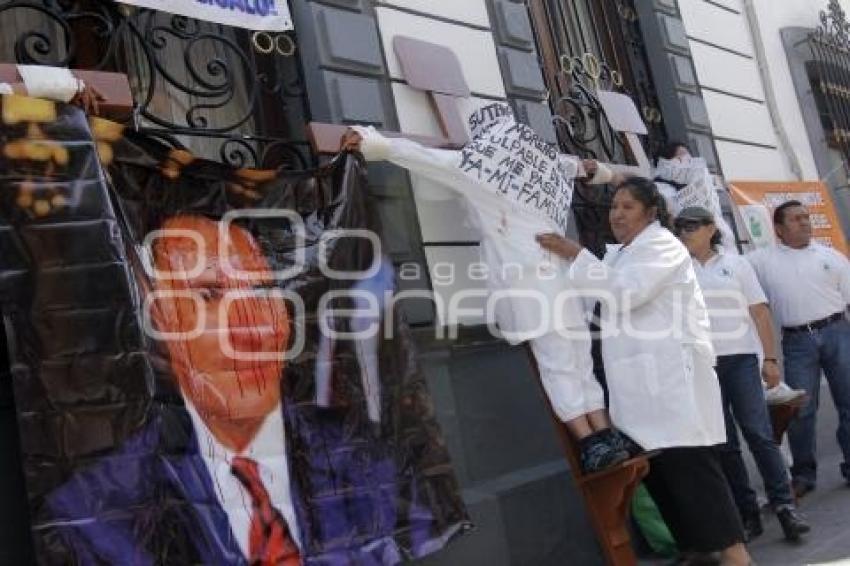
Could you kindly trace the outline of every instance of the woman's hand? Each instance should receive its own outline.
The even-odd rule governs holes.
[[[582,166],[586,174],[584,182],[591,185],[600,185],[611,184],[616,186],[622,183],[626,179],[623,175],[614,171],[604,164],[592,159],[583,159]]]
[[[598,170],[598,161],[591,159],[583,159],[581,162],[584,170],[586,174],[586,179],[592,179],[596,174]]]
[[[538,234],[535,239],[544,249],[568,260],[572,260],[580,253],[583,248],[580,244],[570,239],[561,236],[555,233]]]
[[[83,109],[87,114],[99,115],[99,104],[106,100],[105,96],[96,88],[92,84],[82,83],[82,87],[73,98],[70,103],[78,106]]]
[[[349,128],[341,138],[340,147],[340,151],[347,151],[360,152],[363,138],[357,131]]]
[[[768,359],[764,361],[762,368],[762,378],[769,388],[773,388],[779,384],[781,379],[780,369],[776,360]]]

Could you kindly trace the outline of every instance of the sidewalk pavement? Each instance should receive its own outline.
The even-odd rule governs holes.
[[[824,379],[821,393],[821,401],[818,418],[818,436],[819,474],[817,490],[806,495],[800,502],[799,508],[812,527],[812,531],[799,543],[794,544],[784,541],[780,526],[772,513],[766,511],[764,515],[765,533],[747,546],[756,564],[760,566],[792,566],[834,564],[850,564],[850,490],[840,473],[839,466],[843,459],[835,438],[837,415]],[[763,485],[748,450],[744,448],[745,456],[753,485],[763,498]],[[640,564],[646,566],[669,564],[671,560],[641,560]]]

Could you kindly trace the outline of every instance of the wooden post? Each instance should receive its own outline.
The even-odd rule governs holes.
[[[74,76],[93,87],[102,95],[103,99],[98,102],[98,116],[119,121],[125,121],[131,117],[133,108],[133,99],[128,79],[125,74],[100,71],[72,70]],[[16,65],[0,63],[0,81],[11,85],[22,94],[27,95]],[[44,69],[49,70],[50,66]]]
[[[649,177],[651,173],[651,164],[638,135],[646,135],[648,131],[633,100],[629,97],[621,93],[611,91],[597,90],[596,94],[611,127],[617,132],[624,136],[628,148],[637,163],[637,167],[642,176]]]
[[[649,470],[650,463],[647,455],[639,455],[611,468],[592,474],[583,474],[581,470],[579,451],[575,442],[564,424],[549,406],[549,411],[575,483],[584,500],[585,506],[603,552],[607,564],[611,566],[636,566],[637,559],[632,546],[628,523],[631,501],[638,486]],[[530,348],[526,345],[526,352],[540,388],[545,394],[536,361]]]

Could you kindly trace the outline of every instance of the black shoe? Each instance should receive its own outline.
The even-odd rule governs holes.
[[[747,544],[764,533],[764,532],[760,514],[751,514],[746,516],[742,517],[742,521],[744,529],[745,541]]]
[[[608,430],[602,430],[594,433],[580,440],[580,456],[583,473],[588,474],[598,472],[621,463],[629,458],[628,453],[621,449],[612,440],[612,436]]]
[[[684,553],[677,557],[669,566],[719,566],[721,563],[721,559],[719,553],[715,552],[709,553]]]
[[[809,532],[812,528],[801,517],[793,507],[785,507],[776,512],[776,514],[781,526],[786,540],[791,541],[796,541],[800,540],[801,536]]]
[[[687,563],[687,566],[719,566],[722,562],[719,553],[715,552],[707,552],[703,553],[693,553]]]

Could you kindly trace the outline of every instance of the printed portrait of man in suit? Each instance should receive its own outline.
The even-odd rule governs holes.
[[[284,299],[268,294],[257,296],[272,283],[271,269],[255,239],[246,231],[231,223],[224,232],[218,222],[199,216],[178,216],[166,220],[160,231],[165,235],[153,243],[153,266],[166,277],[155,277],[157,293],[165,293],[160,299],[149,302],[155,327],[164,333],[170,365],[190,415],[200,451],[241,552],[253,563],[298,564],[297,523],[291,500],[281,406],[281,388],[285,386],[283,354],[291,332],[289,315]],[[240,356],[229,356],[221,341],[226,341]],[[195,234],[194,238],[179,237],[184,233]],[[218,255],[224,250],[226,260]]]
[[[316,563],[386,564],[401,560],[394,534],[401,520],[409,544],[425,549],[433,535],[433,513],[414,491],[400,492],[396,459],[381,439],[364,434],[347,422],[353,415],[316,407],[286,421],[287,367],[283,357],[294,330],[287,302],[272,286],[271,268],[253,235],[233,223],[222,231],[220,221],[194,215],[179,215],[166,220],[151,248],[155,274],[152,297],[146,300],[162,357],[158,360],[172,376],[189,418],[169,406],[157,435],[150,427],[126,444],[115,463],[138,482],[124,492],[110,493],[105,501],[114,503],[118,521],[94,507],[104,502],[87,500],[76,488],[81,484],[102,489],[109,487],[108,471],[101,466],[91,467],[51,495],[50,504],[81,563],[118,559],[132,549],[135,563],[154,563],[153,557],[168,553],[205,563],[301,564],[302,549],[321,558]],[[160,524],[144,527],[130,510],[157,497],[161,491],[174,494],[168,504],[156,510]],[[295,436],[301,443],[309,440],[311,453],[293,458],[287,439]],[[163,438],[181,432],[182,441]],[[100,519],[91,525],[84,520],[92,515]],[[287,434],[287,422],[300,428]],[[169,444],[174,454],[160,455]],[[360,379],[355,371],[347,379]],[[226,249],[226,259],[216,255]],[[290,416],[300,412],[290,406]]]
[[[62,265],[61,278],[49,270],[35,270],[8,282],[6,297],[17,297],[16,315],[7,328],[19,344],[57,344],[53,348],[24,347],[11,351],[17,368],[16,395],[22,442],[36,556],[42,564],[392,564],[433,553],[470,525],[402,315],[383,307],[395,286],[392,264],[355,238],[327,244],[325,261],[337,271],[365,272],[372,263],[380,267],[360,280],[334,280],[319,268],[321,240],[332,231],[369,227],[362,166],[350,155],[317,174],[240,170],[172,150],[152,138],[109,127],[109,139],[91,140],[78,110],[59,105],[56,122],[45,122],[45,135],[68,139],[69,162],[54,172],[63,181],[79,169],[88,175],[84,184],[58,185],[42,175],[36,187],[67,188],[68,199],[39,216],[14,199],[2,200],[0,214],[13,238],[26,237],[26,265]],[[322,298],[332,291],[356,290],[361,296],[337,300],[339,311],[322,324]],[[9,159],[11,186],[19,193],[31,174],[31,163]],[[225,222],[228,212],[249,208],[272,212],[271,218]],[[386,321],[394,332],[359,339],[344,334]],[[299,216],[304,226],[304,241],[296,241],[279,211]],[[361,310],[364,292],[374,294],[378,311],[345,317],[345,309]],[[9,255],[0,261],[0,273],[20,272],[21,262]],[[26,127],[4,126],[8,141],[27,138]],[[299,252],[305,257],[303,269],[281,277]],[[43,317],[61,316],[75,325],[42,324]],[[339,336],[325,336],[323,325],[343,331]],[[95,150],[103,170],[90,167]],[[51,307],[48,316],[30,305]]]

